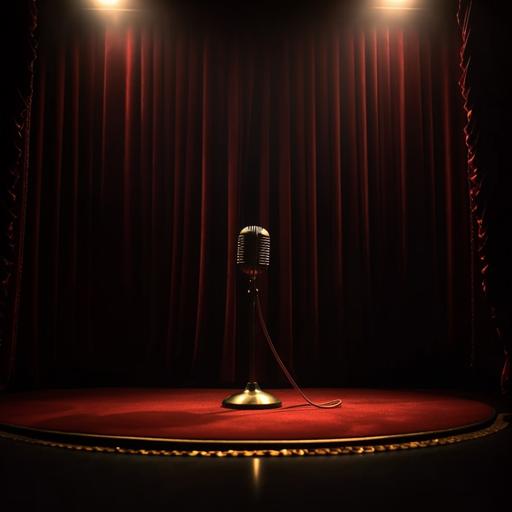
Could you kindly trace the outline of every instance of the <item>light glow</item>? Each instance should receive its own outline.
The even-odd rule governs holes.
[[[260,482],[260,459],[256,457],[252,459],[252,469],[253,483],[256,490],[259,486]]]
[[[77,1],[81,1],[83,10],[96,11],[106,15],[116,16],[119,14],[127,12],[138,12],[142,10],[139,4],[143,4],[142,0],[75,0]]]
[[[119,5],[120,1],[118,0],[95,0],[95,2],[98,6],[103,7],[116,7]]]
[[[414,10],[418,9],[418,2],[415,0],[373,0],[374,8],[380,9],[395,10]]]

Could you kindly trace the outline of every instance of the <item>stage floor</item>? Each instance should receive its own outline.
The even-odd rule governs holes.
[[[335,409],[317,409],[305,404],[300,396],[292,389],[269,390],[282,400],[283,408],[267,410],[234,410],[221,408],[222,399],[238,390],[214,389],[97,388],[93,389],[69,389],[11,393],[0,396],[0,428],[4,437],[58,446],[127,453],[151,453],[165,455],[200,454],[231,455],[256,453],[260,455],[370,453],[392,449],[417,448],[462,441],[490,434],[505,427],[507,423],[497,415],[492,407],[484,403],[439,392],[365,389],[309,389],[304,391],[315,401],[320,402],[341,398],[343,406]]]

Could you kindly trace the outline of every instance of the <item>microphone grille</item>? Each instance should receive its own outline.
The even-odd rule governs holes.
[[[262,271],[264,267],[268,267],[270,259],[270,236],[267,230],[259,226],[248,226],[242,229],[238,237],[237,258],[237,264],[242,266],[242,270],[247,273],[256,274]]]
[[[270,236],[267,234],[260,234],[260,249],[258,253],[258,263],[261,265],[268,266],[270,259]]]

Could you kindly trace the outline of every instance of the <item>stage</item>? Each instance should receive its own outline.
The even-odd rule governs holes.
[[[291,389],[270,390],[283,401],[283,408],[267,410],[233,410],[220,407],[222,400],[236,389],[95,388],[46,390],[5,394],[0,400],[0,436],[14,440],[78,450],[136,454],[226,456],[251,455],[334,455],[371,453],[451,444],[485,436],[505,428],[508,423],[503,415],[498,415],[493,407],[479,401],[455,396],[445,392],[366,389],[315,388],[306,390],[313,400],[324,401],[340,398],[344,405],[335,409],[317,409],[305,404],[300,396]]]

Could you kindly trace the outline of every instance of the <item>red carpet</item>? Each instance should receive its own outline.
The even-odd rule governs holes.
[[[496,414],[493,408],[480,402],[428,392],[421,392],[348,389],[315,389],[307,390],[313,400],[325,401],[340,397],[343,401],[343,407],[330,410],[319,410],[306,405],[294,390],[270,390],[283,401],[283,407],[279,409],[256,411],[241,411],[220,408],[220,402],[234,390],[210,389],[112,389],[53,390],[10,394],[0,396],[0,424],[45,430],[113,436],[126,436],[177,439],[230,440],[303,440],[360,438],[433,432],[476,426],[491,422]]]

